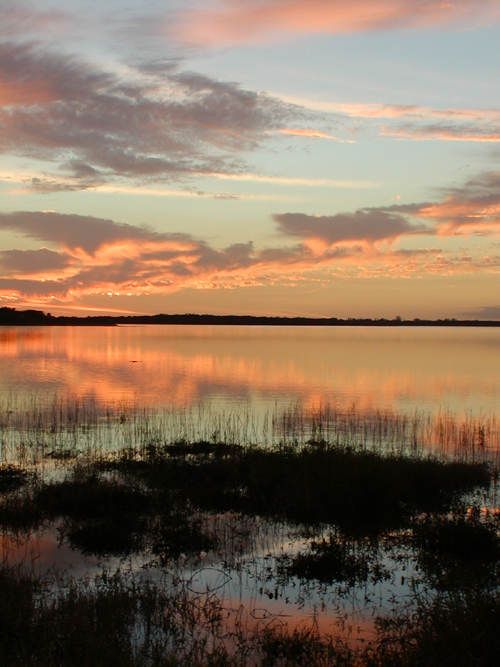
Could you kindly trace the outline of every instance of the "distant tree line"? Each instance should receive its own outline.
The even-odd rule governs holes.
[[[49,313],[31,309],[20,311],[10,307],[1,307],[0,312],[0,326],[110,326],[134,324],[231,325],[294,326],[413,326],[496,327],[500,326],[500,321],[495,321],[444,319],[429,320],[416,318],[412,320],[405,320],[399,316],[393,319],[350,318],[344,319],[335,318],[277,317],[265,317],[245,315],[172,314],[167,314],[124,316],[89,316],[85,317],[69,316],[53,316]]]

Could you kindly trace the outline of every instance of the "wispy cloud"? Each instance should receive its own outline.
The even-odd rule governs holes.
[[[322,131],[318,130],[303,128],[283,128],[274,131],[275,133],[306,138],[321,139],[335,140],[336,141],[343,142],[347,140],[345,140],[336,136],[326,133]]]
[[[463,107],[455,108],[445,108],[441,109],[423,106],[416,104],[405,104],[361,103],[341,102],[290,96],[283,96],[284,100],[312,110],[338,114],[354,118],[378,118],[383,119],[402,118],[415,120],[446,119],[451,120],[455,119],[493,121],[500,121],[500,110],[495,108],[484,109]]]
[[[295,186],[337,188],[352,188],[367,189],[377,187],[377,182],[373,181],[367,181],[319,178],[287,177],[247,173],[245,174],[214,174],[218,179],[240,181],[247,181],[261,183],[267,183],[286,186]]]
[[[391,127],[387,126],[383,126],[380,133],[383,136],[387,136],[420,141],[427,140],[454,141],[471,142],[494,143],[500,142],[500,119],[497,119],[497,123],[490,125],[455,124],[443,123],[425,125],[409,124],[395,126]]]
[[[352,103],[318,100],[296,97],[284,96],[283,99],[302,106],[313,111],[334,114],[338,124],[359,137],[366,130],[374,131],[381,136],[417,141],[426,140],[481,142],[498,142],[500,138],[500,108],[472,108],[462,107],[441,109],[417,105],[407,105],[372,103]]]
[[[237,2],[233,0],[221,0],[207,9],[190,9],[177,15],[177,21],[169,30],[177,39],[185,43],[205,46],[234,45],[271,41],[293,35],[344,33],[440,25],[456,26],[487,25],[500,20],[500,10],[495,0],[461,0],[454,2],[444,2],[440,0],[353,0],[347,2],[333,2],[329,0],[248,0]]]
[[[245,90],[233,83],[227,83],[192,73],[178,71],[175,62],[155,63],[125,70],[122,75],[102,70],[77,58],[51,54],[35,46],[2,43],[0,47],[0,152],[42,160],[51,164],[53,173],[48,177],[32,183],[33,189],[50,191],[85,188],[122,179],[182,179],[189,175],[245,172],[242,154],[254,150],[268,139],[268,132],[287,128],[291,121],[305,115],[300,108],[261,93]]]

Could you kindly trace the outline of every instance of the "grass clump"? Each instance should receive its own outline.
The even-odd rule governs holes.
[[[282,574],[288,578],[293,577],[308,581],[313,580],[322,584],[345,583],[349,588],[369,580],[373,583],[389,578],[377,556],[377,545],[372,545],[365,540],[350,540],[341,535],[331,535],[318,541],[313,540],[306,551],[291,558],[287,557],[281,559],[279,567]]]
[[[326,523],[338,525],[345,534],[378,534],[383,531],[408,525],[414,512],[445,510],[459,496],[478,487],[489,487],[491,474],[486,464],[439,461],[435,459],[397,455],[383,456],[373,452],[351,448],[310,446],[304,449],[231,448],[218,455],[209,450],[198,456],[170,456],[169,446],[139,460],[123,460],[111,466],[139,479],[152,488],[162,489],[204,510],[219,512],[232,511],[269,517],[307,525]]]
[[[379,623],[379,637],[377,642],[365,655],[362,664],[371,667],[489,667],[500,663],[500,597],[498,589],[487,591],[473,586],[459,593],[444,593],[430,599],[419,600],[413,612],[382,619]]]
[[[499,520],[480,516],[479,511],[466,512],[443,516],[427,516],[415,524],[413,535],[414,545],[416,549],[417,559],[429,582],[436,588],[443,590],[459,588],[472,583],[484,586],[498,580],[500,556]]]
[[[12,465],[0,466],[0,494],[6,494],[17,490],[26,484],[29,478],[28,473],[22,469]]]

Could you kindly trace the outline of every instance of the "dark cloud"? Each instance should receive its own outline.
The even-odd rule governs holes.
[[[0,229],[14,230],[22,233],[29,237],[46,242],[52,242],[73,250],[80,249],[89,254],[94,254],[97,249],[104,245],[126,240],[147,240],[157,238],[156,233],[149,229],[114,222],[108,219],[101,219],[85,216],[62,214],[51,212],[17,212],[10,214],[0,214]]]
[[[62,253],[50,250],[46,248],[42,248],[38,250],[15,250],[0,251],[0,265],[3,271],[9,273],[18,273],[30,275],[48,272],[58,271],[67,267],[70,262],[70,257]]]
[[[299,108],[263,94],[242,89],[236,83],[225,83],[192,73],[178,72],[173,63],[157,63],[145,74],[146,67],[131,69],[121,77],[98,69],[78,59],[45,52],[34,46],[7,44],[0,44],[0,84],[5,93],[0,102],[0,152],[55,162],[66,172],[69,187],[86,187],[116,178],[181,177],[192,173],[237,172],[243,168],[239,152],[252,150],[269,137],[267,132],[281,128],[301,115]],[[49,178],[31,184],[38,190],[65,189],[64,178]]]
[[[427,230],[424,226],[411,224],[407,218],[399,214],[381,209],[358,210],[351,214],[340,214],[332,216],[314,216],[298,213],[286,213],[272,216],[278,224],[279,231],[284,235],[309,239],[318,239],[329,245],[345,242],[358,242],[363,241],[371,244],[378,241],[393,241],[402,235],[409,234],[422,233]]]
[[[69,285],[66,281],[56,280],[46,280],[24,279],[0,277],[0,299],[6,294],[11,293],[17,294],[23,298],[38,297],[50,297],[55,296],[61,298],[68,296]]]

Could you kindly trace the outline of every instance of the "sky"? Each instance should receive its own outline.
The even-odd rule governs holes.
[[[475,318],[500,320],[500,0],[37,0],[0,1],[0,306],[41,309],[54,315],[196,313],[332,317]]]

